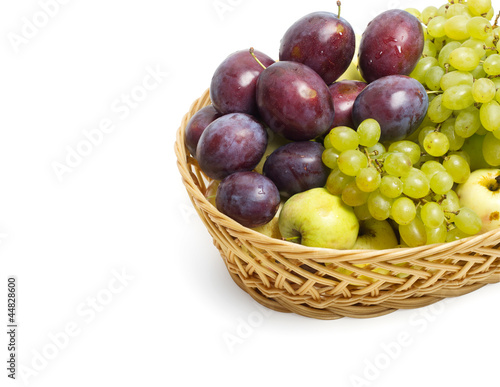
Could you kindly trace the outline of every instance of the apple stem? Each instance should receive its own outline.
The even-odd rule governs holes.
[[[340,18],[341,10],[341,1],[339,0],[337,1],[338,11],[338,18]]]
[[[298,240],[302,237],[298,236],[294,236],[294,237],[287,238],[283,238],[284,241],[291,241]]]
[[[499,175],[495,177],[496,184],[491,187],[491,191],[496,191],[500,190],[500,175]]]
[[[252,46],[249,51],[250,53],[257,62],[263,69],[267,69],[267,68],[256,56],[254,52],[254,48]]]

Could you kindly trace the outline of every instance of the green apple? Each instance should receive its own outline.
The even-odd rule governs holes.
[[[471,208],[481,218],[483,226],[480,233],[487,232],[500,227],[500,169],[481,169],[472,172],[468,180],[464,183],[458,186],[456,191],[460,200],[461,206]]]
[[[281,239],[282,239],[282,236],[280,232],[279,225],[279,215],[283,206],[283,202],[282,202],[276,214],[272,220],[266,224],[262,226],[254,228],[252,229],[258,232],[268,236],[272,238]]]
[[[373,218],[360,222],[358,237],[354,246],[353,249],[360,249],[369,250],[367,249],[379,250],[395,248],[398,246],[398,241],[393,229],[388,221],[380,221]]]
[[[354,245],[358,235],[359,223],[352,208],[346,205],[339,196],[333,195],[325,188],[315,188],[296,194],[286,201],[281,212],[279,220],[279,229],[284,239],[307,246],[337,249],[351,249]]]

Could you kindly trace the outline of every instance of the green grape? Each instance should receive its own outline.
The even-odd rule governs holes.
[[[359,137],[359,141],[360,145],[367,147],[372,147],[376,145],[380,139],[381,133],[381,129],[379,124],[376,120],[372,119],[366,119],[360,124],[357,130]]]
[[[444,171],[439,171],[430,178],[430,186],[431,190],[437,194],[444,194],[451,190],[454,184],[454,181],[452,177],[448,172]]]
[[[441,132],[448,138],[449,146],[449,151],[456,151],[461,149],[465,141],[465,138],[458,136],[455,131],[455,126],[456,118],[450,118],[444,122],[441,127]]]
[[[418,141],[421,146],[422,146],[426,136],[431,133],[436,131],[436,127],[430,126],[428,126],[421,129],[418,136]]]
[[[494,131],[500,128],[500,104],[495,100],[489,102],[482,105],[480,109],[480,121],[483,127],[488,131]]]
[[[327,180],[326,187],[329,192],[334,195],[341,195],[345,187],[355,179],[350,176],[343,174],[338,168],[331,171]]]
[[[355,214],[358,220],[362,221],[365,220],[371,219],[372,217],[369,211],[367,203],[364,203],[363,205],[357,206],[353,208]]]
[[[397,198],[402,195],[403,189],[403,183],[397,176],[386,175],[381,178],[381,181],[379,187],[380,192],[385,196],[393,199]]]
[[[421,171],[425,173],[428,178],[431,179],[436,173],[441,172],[445,172],[446,170],[441,163],[438,162],[433,160],[430,160],[421,165]]]
[[[455,155],[457,155],[461,157],[465,160],[466,160],[467,164],[470,166],[471,159],[469,154],[466,152],[462,150],[457,151],[449,152],[448,151],[448,156]]]
[[[408,155],[400,152],[392,152],[387,154],[384,161],[384,167],[385,171],[389,174],[397,177],[404,176],[408,175],[412,169],[412,162]]]
[[[448,43],[440,50],[438,57],[439,64],[442,68],[446,69],[448,66],[448,71],[450,71],[454,70],[454,69],[450,63],[450,54],[461,46],[461,43],[457,41],[452,41]]]
[[[438,65],[438,60],[434,57],[432,57],[428,56],[430,57],[425,57],[419,60],[415,68],[411,73],[410,76],[411,77],[415,79],[421,83],[424,84],[427,71],[432,67]]]
[[[370,156],[373,160],[374,157],[376,159],[381,157],[386,153],[386,149],[384,145],[380,143],[378,143],[373,146],[366,149],[370,155]]]
[[[411,172],[406,176],[402,178],[403,184],[403,193],[409,197],[415,199],[419,199],[427,196],[430,190],[430,183],[428,178],[425,173],[418,169],[412,168]]]
[[[477,57],[482,58],[484,57],[486,53],[485,46],[485,41],[472,38],[471,38],[462,43],[461,47],[467,47],[473,49],[477,56]],[[481,69],[482,69],[482,65],[478,65]]]
[[[466,160],[462,157],[458,155],[452,155],[444,159],[443,165],[448,173],[452,176],[454,182],[460,184],[465,183],[470,175],[470,167]]]
[[[473,104],[474,100],[472,96],[472,87],[467,85],[461,85],[452,87],[443,92],[442,105],[451,110],[461,110],[465,109]]]
[[[448,233],[446,224],[444,221],[439,227],[435,228],[430,228],[426,227],[427,243],[428,245],[438,243],[442,243],[446,242],[446,238]]]
[[[357,148],[359,144],[359,137],[358,133],[354,130],[348,127],[341,126],[332,129],[329,134],[330,140],[333,147],[342,152],[349,150],[353,150]]]
[[[489,56],[488,56],[484,62],[483,64],[483,68],[486,74],[490,76],[495,76],[500,75],[500,55],[498,54],[493,54]]]
[[[349,176],[355,176],[359,173],[361,169],[367,167],[368,163],[367,155],[358,150],[346,150],[340,154],[337,160],[338,167],[341,172]]]
[[[481,64],[477,66],[475,70],[471,71],[470,73],[474,79],[478,79],[482,78],[487,77],[487,75],[483,68],[483,65]]]
[[[438,52],[447,44],[447,38],[444,34],[444,36],[439,38],[434,38],[433,41],[435,45]]]
[[[475,134],[481,126],[480,113],[479,109],[473,106],[472,106],[464,110],[460,111],[455,121],[455,131],[457,135],[463,138],[468,138]]]
[[[434,123],[439,123],[443,122],[450,117],[454,110],[449,109],[442,104],[443,99],[443,95],[441,94],[436,96],[429,105],[428,110],[428,116],[430,120]]]
[[[345,204],[352,207],[356,207],[367,203],[369,193],[364,192],[359,189],[355,181],[352,181],[343,189],[342,194],[342,199]]]
[[[477,79],[474,83],[472,87],[472,95],[475,101],[479,103],[486,103],[494,99],[496,94],[496,89],[495,85],[493,81],[487,78],[480,78],[482,79]]]
[[[421,14],[422,22],[426,25],[428,24],[431,19],[437,16],[438,10],[436,7],[432,6],[427,6],[429,7],[424,8]]]
[[[495,45],[497,36],[497,32],[493,33],[495,34],[492,34],[485,39],[484,43],[485,47],[484,46],[485,52],[485,53],[487,57],[493,54],[496,54],[497,52]]]
[[[491,8],[491,0],[468,0],[467,4],[470,11],[473,15],[482,15],[488,13]]]
[[[425,40],[424,45],[424,47],[422,55],[424,57],[434,57],[434,59],[437,55],[437,49],[435,43],[430,40]]]
[[[449,58],[449,63],[455,68],[460,71],[471,71],[475,69],[479,65],[481,57],[479,57],[474,49],[467,47],[458,47],[450,53]]]
[[[417,216],[407,225],[399,225],[399,230],[401,238],[409,247],[416,247],[426,245],[427,241],[427,235],[425,226],[421,219]]]
[[[444,4],[440,6],[438,10],[438,14],[436,15],[445,17],[448,7],[449,9],[449,4]]]
[[[460,201],[457,194],[454,190],[451,190],[442,196],[445,198],[440,202],[440,204],[446,217],[450,222],[454,221],[455,214],[460,208]]]
[[[492,30],[491,23],[486,19],[482,17],[474,17],[467,21],[466,27],[469,34],[472,38],[480,40],[484,40],[488,37]]]
[[[444,25],[445,27],[446,20],[444,16],[436,16],[429,21],[427,27],[427,31],[429,35],[435,38],[438,38],[443,37],[446,35]]]
[[[416,207],[413,201],[406,197],[400,197],[393,202],[391,209],[391,217],[397,224],[402,225],[407,225],[411,223],[414,219],[416,215]]]
[[[440,89],[440,83],[441,79],[445,73],[445,70],[439,66],[433,66],[425,73],[424,82],[430,90],[435,91],[441,90]]]
[[[325,165],[329,168],[334,170],[337,166],[337,160],[340,154],[340,152],[334,148],[326,148],[322,155],[322,160]]]
[[[455,216],[454,223],[457,228],[463,232],[470,235],[474,235],[481,231],[482,226],[482,222],[480,217],[472,210],[466,207],[462,207],[459,211],[457,215]]]
[[[496,130],[496,131],[491,132],[494,136],[496,139],[500,139],[500,130]]]
[[[364,192],[372,192],[376,190],[379,186],[381,182],[381,176],[379,172],[376,168],[370,166],[362,169],[356,177],[356,183],[359,189]]]
[[[329,149],[334,147],[333,146],[331,143],[329,134],[327,134],[324,139],[323,146],[324,144],[325,149]]]
[[[393,200],[384,196],[379,190],[373,191],[375,192],[370,193],[368,198],[368,202],[367,202],[370,213],[374,219],[379,220],[385,220],[389,218],[392,204]]]
[[[421,20],[421,12],[415,8],[406,8],[405,11],[411,14],[417,18],[417,19]]]
[[[437,157],[442,156],[448,152],[450,146],[449,141],[446,135],[440,132],[431,132],[425,137],[423,145],[426,152],[432,156]]]
[[[427,202],[422,206],[420,216],[421,214],[421,219],[425,226],[429,228],[436,228],[440,226],[444,223],[445,219],[444,213],[441,207],[438,203],[434,202]]]
[[[483,142],[482,149],[483,156],[486,162],[490,165],[495,167],[500,166],[500,140],[495,137],[494,133],[491,132],[486,134]]]
[[[404,140],[400,140],[402,141],[397,141],[390,144],[388,151],[391,152],[400,152],[406,154],[410,159],[413,165],[417,164],[419,161],[421,156],[421,152],[420,148],[417,144],[412,141]]]
[[[448,37],[454,40],[462,40],[469,39],[470,35],[467,29],[467,22],[469,21],[469,17],[465,15],[457,15],[450,18],[446,21],[444,27],[445,33]]]
[[[455,86],[465,85],[472,86],[474,78],[469,72],[456,71],[452,71],[447,73],[442,77],[440,82],[440,86],[443,91]]]
[[[496,91],[495,100],[498,102],[500,102],[500,89],[499,87]]]
[[[448,19],[458,15],[464,15],[469,17],[470,18],[467,7],[466,5],[459,2],[451,2],[451,3],[447,10],[446,11],[445,17]]]
[[[446,242],[448,243],[469,237],[471,236],[463,232],[459,229],[455,227],[447,233]]]

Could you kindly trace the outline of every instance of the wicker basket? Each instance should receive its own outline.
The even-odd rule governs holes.
[[[185,146],[184,133],[188,121],[199,109],[210,104],[208,89],[199,100],[195,101],[183,119],[177,134],[175,149],[179,171],[190,198],[201,219],[212,236],[232,278],[238,285],[258,302],[267,307],[280,312],[290,312],[317,319],[335,319],[343,317],[364,318],[380,316],[401,309],[411,309],[429,305],[444,298],[463,295],[490,283],[500,282],[500,231],[494,231],[454,242],[413,248],[401,248],[386,250],[351,250],[347,251],[313,248],[271,238],[242,226],[221,213],[205,198],[204,193],[209,180],[200,170],[195,159],[191,157]]]

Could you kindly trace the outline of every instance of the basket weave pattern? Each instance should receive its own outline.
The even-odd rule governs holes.
[[[283,312],[291,312],[316,319],[335,319],[343,317],[365,318],[383,315],[399,309],[408,309],[426,306],[447,297],[459,296],[475,290],[489,283],[500,282],[500,231],[495,231],[449,243],[411,248],[401,248],[386,250],[337,250],[313,248],[271,238],[242,226],[221,213],[205,198],[204,193],[209,180],[200,169],[196,161],[188,152],[184,140],[184,131],[189,120],[198,110],[210,104],[208,89],[192,106],[183,119],[176,138],[175,149],[178,168],[189,196],[202,221],[211,235],[234,281],[258,302],[269,308]]]

